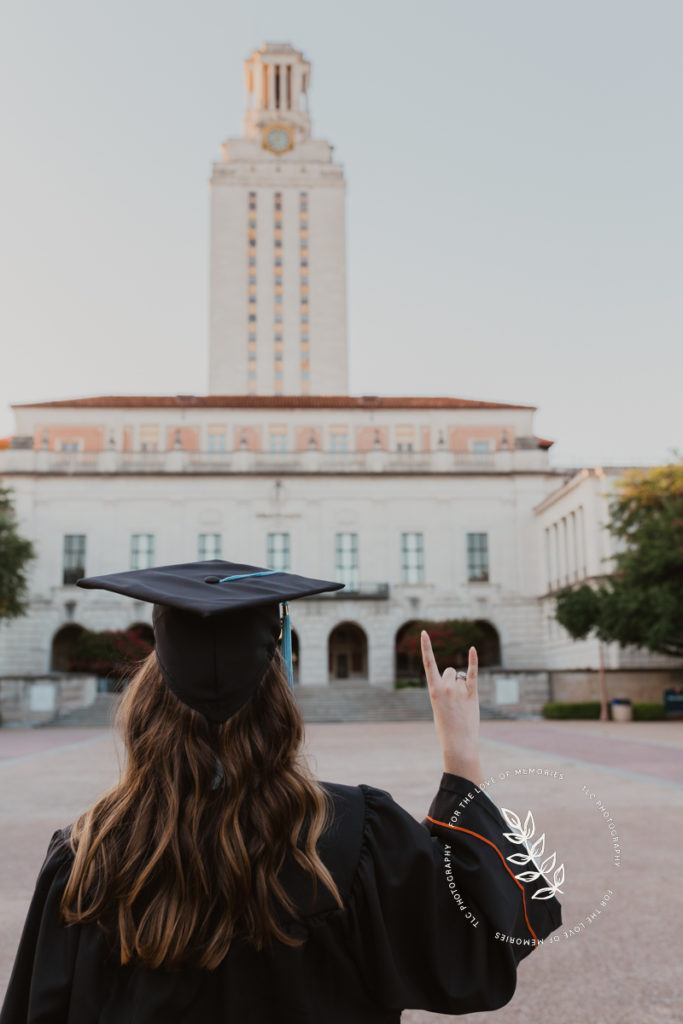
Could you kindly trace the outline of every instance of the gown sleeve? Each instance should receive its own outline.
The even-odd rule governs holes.
[[[517,963],[562,923],[560,904],[556,898],[532,900],[533,892],[549,884],[542,876],[533,884],[519,882],[505,859],[523,848],[506,839],[503,832],[510,831],[494,802],[467,780],[445,772],[426,819],[420,824],[384,791],[363,785],[366,807],[363,843],[348,905],[348,941],[372,999],[386,1009],[418,1008],[440,1013],[461,1014],[499,1008],[510,1000],[515,991]]]
[[[71,854],[65,831],[58,831],[53,836],[37,880],[22,934],[5,998],[0,1014],[0,1024],[62,1024],[67,1019],[77,942],[77,929],[66,927],[61,923],[59,909],[61,898],[71,867]]]

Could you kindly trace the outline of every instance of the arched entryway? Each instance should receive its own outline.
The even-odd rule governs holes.
[[[476,625],[483,635],[483,639],[478,643],[478,653],[479,665],[485,667],[497,667],[502,664],[501,647],[499,634],[495,627],[488,620],[476,620]]]
[[[368,675],[368,652],[367,637],[363,629],[354,622],[341,622],[331,632],[328,639],[328,662],[330,681],[359,680],[366,680]]]
[[[395,658],[395,681],[422,681],[424,674],[421,656],[418,652],[408,653],[401,649],[403,640],[408,630],[415,624],[417,620],[408,620],[396,631],[394,644]]]
[[[68,671],[68,666],[72,656],[72,650],[76,641],[84,631],[83,627],[73,622],[60,628],[54,635],[51,646],[50,670],[63,672]]]

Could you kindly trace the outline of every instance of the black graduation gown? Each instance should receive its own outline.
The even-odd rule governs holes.
[[[446,827],[459,803],[475,786],[459,776],[444,774],[426,819],[420,824],[384,791],[365,785],[356,787],[324,783],[334,800],[336,820],[320,840],[319,850],[339,887],[345,907],[339,908],[321,885],[314,901],[309,878],[291,861],[283,867],[283,883],[304,915],[302,923],[289,922],[290,933],[306,937],[305,945],[293,949],[278,943],[260,954],[245,942],[235,941],[223,963],[213,972],[193,968],[172,972],[120,965],[105,933],[96,925],[65,926],[59,919],[58,907],[72,861],[64,832],[55,834],[37,882],[0,1019],[0,1024],[256,1024],[274,1021],[301,1024],[398,1024],[402,1008],[420,1008],[451,1015],[497,1008],[510,1001],[516,986],[516,964],[562,923],[558,899],[531,899],[546,880],[523,884],[516,881],[504,858],[523,849],[503,837],[508,827],[494,803],[482,792],[460,810],[456,830]],[[520,944],[501,939],[500,935],[518,938]]]

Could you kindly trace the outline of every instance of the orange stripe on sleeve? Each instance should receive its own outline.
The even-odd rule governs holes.
[[[509,874],[522,893],[523,908],[524,916],[527,926],[537,946],[539,941],[529,922],[526,905],[525,892],[523,885],[517,880],[506,862],[502,853],[495,844],[485,837],[471,830],[434,819],[426,814],[426,819],[433,823],[450,829],[464,832],[473,836],[485,842],[495,850]]]

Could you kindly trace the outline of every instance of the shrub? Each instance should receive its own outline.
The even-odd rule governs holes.
[[[634,720],[644,721],[665,720],[665,708],[663,703],[653,702],[634,702],[632,705]]]
[[[414,688],[425,688],[426,684],[426,680],[423,678],[403,678],[395,680],[395,689]]]
[[[125,631],[111,631],[95,632],[84,630],[74,642],[67,666],[67,671],[79,671],[90,672],[102,677],[112,677],[117,680],[126,679],[134,665],[145,659],[152,649],[152,645],[145,640],[134,629]]]
[[[549,702],[544,705],[542,711],[544,717],[550,719],[599,719],[600,713],[600,701],[587,701],[585,702]]]

